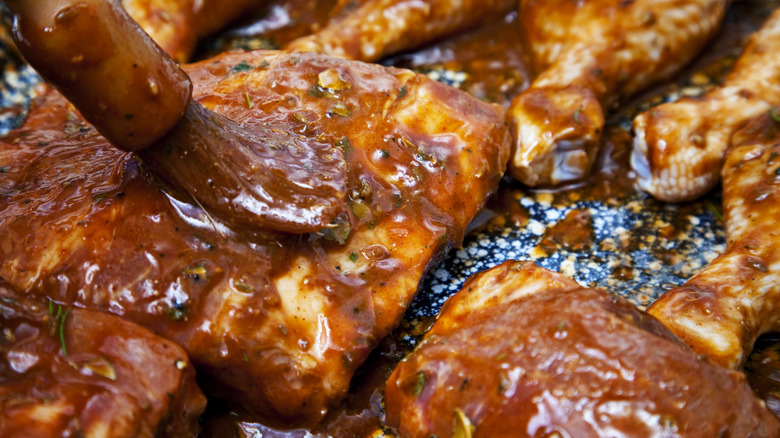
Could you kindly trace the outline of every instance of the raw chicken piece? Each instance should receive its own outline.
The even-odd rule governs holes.
[[[664,323],[696,352],[714,363],[731,368],[738,368],[745,362],[759,334],[780,329],[780,259],[780,175],[780,123],[767,113],[752,122],[734,136],[736,146],[729,152],[722,170],[724,214],[726,225],[727,248],[725,252],[703,271],[680,287],[668,291],[647,310]]]
[[[312,51],[355,60],[374,61],[391,54],[416,47],[420,45],[497,18],[510,11],[517,4],[517,0],[488,0],[484,1],[466,0],[363,0],[354,11],[339,15],[330,21],[327,26],[314,34],[297,39],[289,43],[286,48],[291,50]]]
[[[0,182],[0,276],[26,294],[120,314],[184,346],[212,393],[242,402],[246,407],[286,424],[314,423],[347,392],[351,375],[381,338],[397,325],[428,267],[462,239],[464,230],[501,178],[511,144],[501,108],[409,71],[334,59],[319,55],[279,52],[230,53],[185,68],[194,83],[194,99],[251,130],[273,130],[290,138],[268,146],[291,149],[337,145],[347,161],[347,210],[328,227],[316,233],[294,235],[234,227],[204,213],[189,198],[154,179],[131,154],[115,150],[53,91],[37,104],[25,125],[0,144],[0,162],[7,166]]]
[[[746,48],[722,86],[698,98],[685,97],[676,102],[659,105],[636,117],[634,124],[635,139],[631,163],[638,176],[636,186],[661,200],[673,202],[691,200],[703,195],[717,184],[725,153],[731,142],[733,134],[750,120],[780,103],[780,10],[775,11],[760,30],[752,35]]]
[[[398,366],[386,384],[387,423],[403,437],[553,437],[647,437],[651,436],[704,437],[727,436],[776,437],[780,432],[780,423],[754,394],[742,374],[701,361],[654,318],[636,309],[630,302],[597,289],[583,288],[568,277],[539,268],[529,262],[508,262],[471,277],[441,311],[438,320],[415,351]]]
[[[0,436],[7,438],[43,438],[76,436],[91,437],[196,437],[198,432],[198,416],[204,411],[206,400],[195,381],[195,372],[184,351],[172,342],[161,338],[141,327],[116,316],[95,311],[40,302],[24,297],[8,288],[0,281],[0,412]]]
[[[650,84],[669,77],[696,55],[719,28],[727,0],[594,0],[582,1],[560,0],[523,0],[520,9],[520,20],[538,76],[527,90],[513,100],[509,115],[516,144],[509,167],[510,174],[523,183],[532,186],[553,186],[579,180],[587,176],[597,156],[607,111],[623,97],[634,93]]]

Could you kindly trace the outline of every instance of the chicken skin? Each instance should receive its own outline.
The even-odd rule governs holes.
[[[637,186],[660,200],[674,202],[691,200],[703,195],[715,186],[719,180],[721,167],[734,133],[752,119],[780,103],[780,48],[780,8],[770,16],[761,29],[752,35],[743,53],[721,86],[698,98],[687,97],[675,102],[659,105],[636,117],[634,124],[635,139],[631,162],[637,174]]]
[[[777,276],[780,271],[780,259],[778,222],[780,218],[780,159],[780,124],[771,115],[766,114],[752,122],[733,137],[737,145],[729,152],[722,170],[724,215],[726,223],[727,249],[710,266],[681,286],[667,292],[647,310],[664,323],[696,352],[716,364],[735,369],[744,364],[759,334],[780,329],[780,289]]]
[[[599,0],[578,1],[562,0],[525,0],[520,3],[520,21],[537,76],[528,89],[512,101],[509,116],[515,141],[515,147],[508,171],[516,179],[530,186],[553,186],[579,180],[587,176],[597,156],[607,111],[625,96],[630,95],[655,82],[668,78],[696,55],[720,27],[727,0]]]
[[[448,0],[368,0],[362,2],[356,9],[346,14],[341,14],[331,20],[326,27],[315,33],[295,40],[287,44],[286,48],[291,50],[312,51],[355,60],[376,61],[388,55],[416,47],[420,45],[497,18],[510,11],[517,4],[517,0],[458,1]]]
[[[198,416],[204,411],[206,399],[196,384],[194,369],[183,350],[171,341],[165,340],[137,325],[110,314],[40,302],[24,297],[0,282],[0,405],[0,435],[6,438],[97,437],[195,437],[198,432]]]
[[[433,327],[413,353],[402,361],[388,380],[386,392],[387,424],[395,428],[402,437],[461,436],[486,437],[550,437],[643,437],[656,436],[695,437],[734,436],[773,437],[780,435],[780,423],[754,394],[742,374],[701,361],[653,317],[640,311],[625,299],[579,285],[568,277],[539,268],[530,262],[508,262],[471,277],[445,305]]]
[[[183,346],[196,366],[208,393],[234,400],[253,411],[287,425],[316,423],[347,391],[353,372],[384,335],[397,325],[428,267],[463,238],[464,230],[501,179],[511,146],[503,109],[412,72],[309,54],[278,52],[227,53],[184,69],[193,81],[193,99],[248,129],[275,130],[290,140],[265,145],[292,151],[334,145],[347,162],[346,210],[322,230],[301,235],[235,226],[203,211],[187,195],[173,189],[147,171],[132,153],[115,150],[55,92],[49,92],[33,109],[26,123],[0,144],[0,162],[9,163],[0,182],[0,224],[4,234],[0,247],[0,276],[27,295],[120,314]]]
[[[190,59],[198,40],[220,29],[252,8],[263,4],[263,0],[120,0],[126,11],[155,41],[166,53],[179,62],[185,62]]]

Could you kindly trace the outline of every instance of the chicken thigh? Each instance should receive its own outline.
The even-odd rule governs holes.
[[[21,291],[65,305],[73,304],[123,315],[184,346],[195,364],[208,392],[243,403],[249,409],[288,425],[316,423],[347,391],[352,374],[374,346],[399,322],[427,269],[463,238],[464,230],[502,178],[510,144],[503,109],[409,71],[309,54],[281,52],[228,53],[185,68],[193,83],[193,98],[217,113],[241,124],[246,129],[272,130],[290,140],[266,145],[301,153],[300,148],[336,146],[347,162],[346,210],[320,232],[292,234],[236,226],[208,214],[188,197],[155,178],[132,154],[114,149],[57,94],[50,91],[33,109],[25,125],[0,144],[0,163],[8,163],[0,183],[0,225],[4,233],[0,246],[0,275]]]
[[[5,438],[98,437],[195,437],[198,432],[198,416],[204,411],[206,399],[196,384],[194,369],[183,350],[171,341],[165,340],[137,325],[110,314],[35,301],[13,291],[0,282],[0,436]]]
[[[530,262],[507,262],[472,277],[444,306],[436,322],[416,350],[399,365],[388,380],[386,392],[387,424],[397,429],[400,436],[425,438],[433,436],[514,437],[644,437],[655,436],[700,437],[731,436],[776,437],[780,432],[780,423],[754,394],[742,374],[701,361],[654,318],[635,308],[630,302],[597,289],[583,288],[568,277],[539,268]]]
[[[667,292],[647,310],[664,323],[697,353],[707,357],[709,361],[726,367],[737,368],[743,365],[760,333],[780,329],[780,284],[778,277],[780,270],[780,175],[780,123],[768,113],[752,122],[734,136],[737,145],[729,152],[722,170],[724,215],[726,223],[727,249],[710,266],[681,286]]]
[[[632,167],[637,172],[637,186],[660,200],[674,202],[690,200],[703,195],[717,184],[725,154],[735,132],[753,118],[780,103],[780,8],[771,16],[760,30],[752,35],[743,53],[722,85],[701,97],[687,97],[675,102],[659,105],[637,116],[634,122],[635,141],[631,161]]]
[[[522,0],[520,8],[520,20],[532,61],[538,75],[529,88],[512,101],[509,115],[516,146],[508,170],[513,177],[530,186],[552,186],[579,180],[587,176],[597,156],[606,114],[620,99],[658,81],[669,77],[696,55],[719,28],[727,4],[727,0],[594,0],[582,1],[560,0]]]

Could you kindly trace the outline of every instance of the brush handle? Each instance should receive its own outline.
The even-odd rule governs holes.
[[[23,55],[38,72],[68,98],[87,120],[117,147],[127,151],[137,151],[150,145],[167,133],[182,117],[190,101],[192,86],[187,76],[178,66],[127,14],[117,0],[5,0],[14,15],[14,36]]]

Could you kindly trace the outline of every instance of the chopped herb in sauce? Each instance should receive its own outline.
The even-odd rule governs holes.
[[[55,304],[51,301],[49,301],[49,313],[54,316],[52,330],[58,333],[62,354],[66,357],[68,355],[64,332],[65,322],[70,310],[68,307],[64,309],[61,305],[56,305],[56,314],[55,311]]]
[[[242,292],[249,293],[255,292],[255,288],[249,284],[243,279],[240,279],[233,282],[236,289]]]
[[[355,262],[358,260],[358,254],[354,252],[352,252],[349,256],[350,261]]]
[[[334,146],[341,148],[345,156],[346,157],[353,149],[351,143],[347,137],[343,137],[343,138],[336,142]]]
[[[166,308],[165,312],[168,317],[173,321],[181,321],[186,320],[188,313],[187,308],[182,305],[173,306]]]
[[[245,72],[251,69],[251,66],[244,61],[242,61],[242,62],[232,67],[231,70],[233,72]]]
[[[780,108],[779,110],[777,106],[772,106],[770,110],[770,115],[774,121],[779,122],[780,124]]]
[[[424,388],[426,381],[426,377],[423,371],[418,372],[415,378],[414,384],[411,392],[414,397],[419,396],[422,392]]]
[[[580,115],[583,108],[581,105],[575,112],[573,115],[573,119],[575,123],[579,124],[580,122]]]

